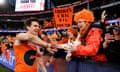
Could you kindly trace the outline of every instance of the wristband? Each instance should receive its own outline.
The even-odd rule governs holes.
[[[48,43],[46,47],[47,48],[51,46],[52,45]]]

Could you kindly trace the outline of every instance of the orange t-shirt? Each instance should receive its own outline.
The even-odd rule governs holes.
[[[30,43],[26,42],[25,42],[20,45],[14,45],[14,48],[13,46],[16,60],[15,72],[37,72],[37,68],[36,55],[36,50],[34,46]]]

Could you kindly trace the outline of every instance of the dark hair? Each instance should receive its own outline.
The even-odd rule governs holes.
[[[24,22],[25,26],[31,26],[32,22],[35,21],[39,23],[39,20],[37,18],[31,17],[29,18],[27,18]]]

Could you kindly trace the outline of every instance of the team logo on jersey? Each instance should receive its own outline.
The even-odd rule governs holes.
[[[32,50],[30,50],[26,52],[24,56],[24,60],[26,64],[32,66],[33,65],[36,58],[36,51]]]

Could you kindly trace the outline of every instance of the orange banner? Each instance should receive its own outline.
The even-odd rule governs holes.
[[[71,26],[72,26],[72,22],[73,12],[73,6],[68,6],[70,7],[59,8],[55,8],[53,9],[55,22],[57,24],[55,26],[58,28],[67,28]]]

